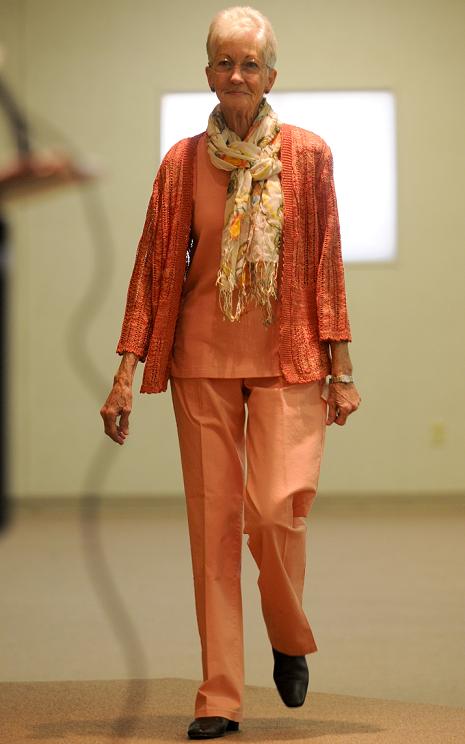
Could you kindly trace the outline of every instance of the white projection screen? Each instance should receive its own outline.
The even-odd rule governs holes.
[[[324,91],[320,92],[279,92],[268,94],[267,99],[281,121],[302,127],[318,134],[328,143],[333,154],[335,182],[340,220],[343,256],[345,263],[393,261],[397,253],[397,183],[395,101],[393,94],[387,91]],[[177,140],[205,130],[209,114],[218,101],[213,93],[171,93],[161,96],[161,158]]]

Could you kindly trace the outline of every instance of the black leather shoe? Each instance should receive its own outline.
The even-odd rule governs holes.
[[[188,731],[188,738],[201,739],[221,737],[228,731],[235,731],[239,730],[239,723],[231,720],[225,717],[217,716],[208,716],[204,717],[199,717],[194,719],[189,726]]]
[[[305,700],[309,681],[309,672],[305,656],[290,656],[278,651],[272,647],[274,662],[273,678],[281,698],[285,705],[289,707],[297,707],[302,706]]]

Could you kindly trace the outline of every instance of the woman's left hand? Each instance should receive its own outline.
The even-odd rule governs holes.
[[[341,426],[345,424],[349,415],[359,408],[361,398],[356,388],[353,383],[332,383],[329,385],[328,402],[328,414],[326,424],[330,426],[333,422]]]

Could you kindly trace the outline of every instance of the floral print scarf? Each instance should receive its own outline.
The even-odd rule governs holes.
[[[231,321],[238,321],[252,298],[263,308],[264,324],[269,325],[272,321],[271,297],[277,298],[277,277],[283,215],[283,199],[279,174],[282,166],[278,156],[280,149],[280,125],[274,112],[264,97],[259,107],[257,116],[243,141],[227,127],[219,105],[210,113],[207,131],[207,145],[210,158],[215,167],[231,172],[227,195],[221,251],[221,263],[216,283],[219,288],[219,300],[224,316]],[[233,309],[233,298],[237,289],[236,306]]]

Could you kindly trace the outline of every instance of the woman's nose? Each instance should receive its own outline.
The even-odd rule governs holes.
[[[235,82],[240,83],[244,82],[244,78],[242,72],[240,64],[236,64],[232,70],[230,78],[232,82]]]

